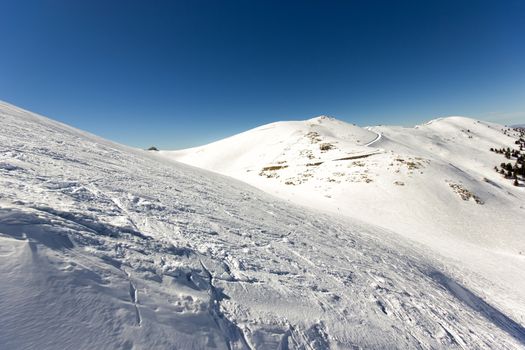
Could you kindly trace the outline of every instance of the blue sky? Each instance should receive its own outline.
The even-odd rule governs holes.
[[[442,0],[436,1],[382,1],[374,0],[352,1],[216,1],[136,1],[0,0],[0,99],[119,142],[139,147],[157,145],[162,148],[181,148],[205,143],[272,121],[302,119],[324,114],[361,125],[380,124],[411,125],[440,116],[463,115],[505,123],[525,122],[525,1]]]

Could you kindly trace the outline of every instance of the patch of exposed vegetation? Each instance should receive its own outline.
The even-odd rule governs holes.
[[[409,170],[419,169],[421,167],[421,163],[417,162],[417,163],[415,162],[409,161],[405,163]]]
[[[306,137],[309,138],[312,144],[321,142],[322,140],[319,133],[313,131],[306,134]]]
[[[367,172],[367,171],[363,172],[360,172],[351,174],[350,173],[346,179],[347,182],[363,182],[368,183],[373,182],[373,179],[370,178]]]
[[[301,150],[299,154],[302,156],[304,156],[309,159],[313,159],[316,157],[312,154],[314,153],[310,150]]]
[[[279,176],[276,172],[272,171],[261,171],[259,174],[259,176],[264,176],[268,178],[279,178]]]
[[[264,176],[268,178],[279,178],[277,171],[280,170],[284,169],[288,167],[288,165],[272,165],[274,166],[269,166],[262,168],[261,172],[259,174],[260,176]]]
[[[302,172],[304,173],[299,174],[301,181],[301,182],[305,182],[309,180],[309,179],[314,177],[314,175],[313,173],[309,171]]]
[[[320,150],[324,152],[335,148],[335,146],[333,144],[329,143],[323,143],[319,145]]]
[[[286,179],[284,183],[287,185],[299,185],[306,182],[310,179],[314,177],[314,175],[312,171],[311,170],[307,170],[303,172],[296,175],[298,176],[294,177],[291,177]]]
[[[355,161],[350,164],[353,166],[364,167],[365,165],[365,163],[361,161]]]
[[[398,167],[393,169],[394,173],[400,173],[403,166],[408,169],[408,175],[413,174],[415,170],[421,169],[425,167],[425,164],[429,164],[430,160],[419,157],[415,157],[413,158],[409,157],[405,159],[399,156],[393,160],[388,166],[394,167]],[[424,174],[421,170],[419,174]]]
[[[404,164],[409,170],[413,170],[423,168],[423,162],[425,162],[424,158],[418,157],[414,157],[416,158],[409,158],[406,160],[402,158],[396,158],[395,161],[401,164]],[[428,162],[430,161],[425,161]]]
[[[458,194],[463,200],[467,201],[471,199],[472,199],[478,204],[483,205],[484,201],[482,200],[476,195],[470,191],[466,189],[463,185],[457,183],[449,182],[449,186],[454,190],[454,192]]]

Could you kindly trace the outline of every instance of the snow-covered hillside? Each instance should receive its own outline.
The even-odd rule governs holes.
[[[410,244],[388,230],[287,203],[230,178],[166,160],[155,153],[121,146],[0,102],[0,344],[2,349],[188,349],[211,348],[221,349],[476,348],[521,348],[525,343],[525,329],[517,318],[493,305],[480,294],[485,280],[443,263],[441,257],[421,253],[421,247]],[[364,144],[374,139],[372,133],[356,130],[359,142],[349,136],[348,145],[360,155]]]
[[[327,117],[320,117],[300,122],[282,122],[269,124],[211,144],[187,150],[161,152],[163,156],[237,178],[289,201],[356,219],[394,231],[449,259],[449,263],[465,269],[465,273],[474,272],[490,280],[490,284],[482,288],[487,298],[525,322],[525,317],[525,240],[525,187],[516,187],[494,170],[494,166],[507,160],[501,155],[489,151],[491,147],[513,147],[516,139],[511,132],[504,133],[505,127],[462,117],[441,118],[413,128],[393,127],[387,126],[362,128]]]
[[[310,163],[346,156],[349,151],[358,155],[369,150],[362,146],[372,142],[378,137],[375,133],[325,116],[321,116],[305,122],[278,122],[262,126],[217,142],[208,145],[170,153],[180,161],[233,176],[247,172],[254,172],[258,173],[266,167],[303,167]],[[341,144],[336,148],[335,143]]]

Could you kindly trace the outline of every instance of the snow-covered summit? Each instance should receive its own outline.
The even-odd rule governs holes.
[[[377,138],[377,134],[368,130],[325,116],[321,116],[303,121],[277,122],[261,126],[234,136],[203,146],[175,152],[160,152],[177,160],[233,176],[237,172],[260,171],[263,167],[277,165],[288,166],[292,164],[303,164],[356,154],[369,151],[363,146]]]
[[[324,121],[330,121],[328,122],[336,121],[336,118],[332,116],[326,115],[320,115],[309,119],[308,121],[312,122],[316,122],[321,123]]]

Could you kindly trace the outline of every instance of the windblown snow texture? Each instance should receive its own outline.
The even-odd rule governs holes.
[[[121,146],[3,103],[0,107],[0,321],[0,342],[2,349],[50,349],[65,348],[88,349],[209,349],[488,348],[521,348],[525,343],[524,326],[469,288],[459,272],[387,230],[345,218],[299,207],[277,199],[241,182],[171,161],[154,154]]]

